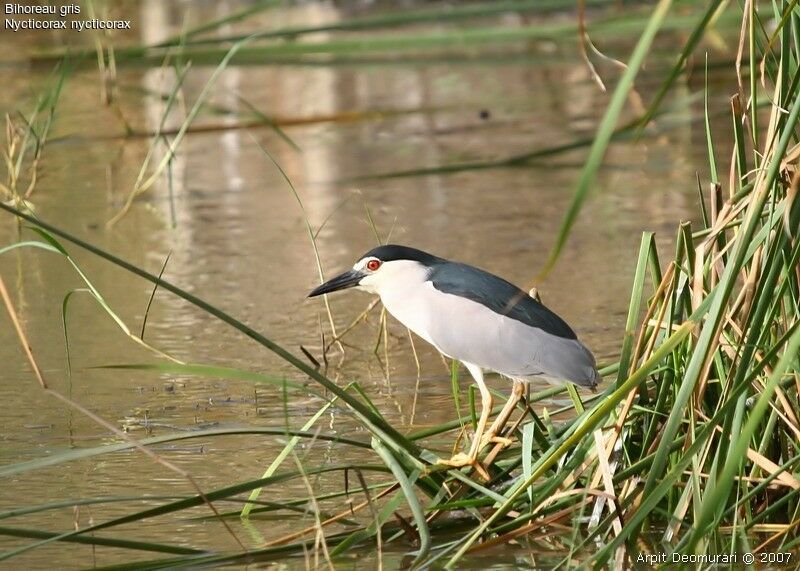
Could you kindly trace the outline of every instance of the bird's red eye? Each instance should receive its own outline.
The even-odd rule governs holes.
[[[375,271],[381,266],[381,262],[377,259],[373,259],[368,261],[366,265],[367,269],[371,271]]]

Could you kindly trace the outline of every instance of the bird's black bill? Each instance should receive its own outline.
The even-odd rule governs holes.
[[[364,277],[364,273],[354,270],[350,270],[338,276],[333,278],[319,286],[309,293],[308,297],[313,297],[357,286],[360,280]]]

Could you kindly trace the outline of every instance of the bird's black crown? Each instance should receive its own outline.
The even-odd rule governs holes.
[[[404,260],[410,260],[418,262],[425,266],[432,267],[444,261],[443,259],[423,251],[410,247],[398,245],[384,245],[375,248],[364,254],[361,258],[373,257],[385,262],[389,261]]]

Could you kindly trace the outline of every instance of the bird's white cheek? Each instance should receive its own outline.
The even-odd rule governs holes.
[[[378,293],[378,280],[376,280],[374,275],[365,276],[359,283],[358,289],[374,294]]]

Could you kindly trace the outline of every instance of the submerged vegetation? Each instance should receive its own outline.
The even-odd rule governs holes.
[[[558,531],[562,566],[603,566],[649,553],[709,554],[795,551],[800,541],[800,394],[800,220],[797,123],[800,110],[800,14],[795,2],[747,3],[741,10],[741,44],[735,66],[739,88],[729,108],[734,144],[729,158],[716,148],[706,120],[709,179],[699,183],[699,226],[679,223],[672,257],[659,257],[652,233],[643,235],[618,362],[604,366],[602,392],[583,400],[573,393],[573,406],[543,414],[535,404],[566,389],[556,388],[529,395],[505,434],[516,436],[513,446],[493,449],[482,459],[490,481],[469,470],[437,467],[430,440],[461,429],[461,419],[412,434],[401,434],[385,420],[358,381],[340,387],[320,369],[203,299],[39,218],[27,205],[35,182],[21,186],[22,165],[29,164],[33,182],[63,77],[37,107],[27,131],[11,118],[6,156],[9,176],[0,209],[29,225],[36,237],[0,248],[0,252],[36,248],[70,263],[84,282],[83,288],[130,338],[163,358],[159,365],[123,364],[120,369],[247,380],[275,385],[287,399],[307,391],[326,403],[299,428],[209,430],[136,440],[49,387],[3,280],[0,291],[18,337],[43,389],[115,432],[120,442],[0,467],[2,478],[73,460],[136,447],[191,481],[198,493],[74,530],[55,532],[4,525],[0,534],[34,540],[20,548],[0,554],[1,561],[55,541],[108,546],[163,555],[117,568],[152,569],[240,563],[304,554],[311,566],[323,565],[362,545],[407,552],[415,566],[452,568],[475,554],[523,537],[534,543]],[[282,357],[315,383],[306,385],[234,368],[183,363],[150,346],[119,317],[69,253],[71,247],[87,250],[201,309]],[[227,530],[231,518],[311,509],[315,524],[253,549],[218,554],[172,542],[138,542],[125,539],[116,527],[205,505]],[[202,489],[186,472],[154,454],[148,447],[163,442],[234,433],[286,435],[286,446],[260,478],[213,490]],[[656,34],[671,17],[670,2],[661,0],[638,26],[642,33],[593,140],[575,196],[547,268],[552,266],[598,170],[638,73]],[[707,26],[721,16],[729,18],[741,8],[713,1],[691,24],[689,37],[660,94],[640,122],[623,128],[632,136],[657,114],[662,95],[680,74]],[[372,464],[350,464],[304,465],[295,453],[300,441],[335,440],[340,447],[373,450]],[[319,428],[319,419],[333,407],[345,406],[372,436],[368,441],[337,437]],[[145,165],[128,204],[163,172],[206,96],[205,90],[151,176]],[[307,482],[308,495],[291,502],[263,502],[258,492],[294,479]],[[345,487],[338,493],[316,498],[308,478],[333,471],[345,474]],[[425,20],[423,13],[340,25],[339,29],[388,28]],[[195,29],[157,49],[212,50]],[[228,38],[211,84],[252,38]],[[65,507],[46,503],[0,513],[0,520]],[[313,49],[289,41],[269,49],[292,57]],[[328,42],[329,53],[355,49],[357,41]],[[303,36],[305,29],[262,33],[263,38]],[[478,8],[466,5],[449,13],[475,17]],[[402,36],[379,45],[381,50],[395,49]],[[137,50],[117,50],[117,57],[137,57]],[[523,2],[504,2],[503,10],[520,9]],[[322,501],[340,509],[330,514],[319,507]],[[62,307],[66,335],[69,294]],[[85,504],[116,500],[85,497]],[[459,41],[474,41],[465,32]],[[721,111],[706,108],[706,117]]]

